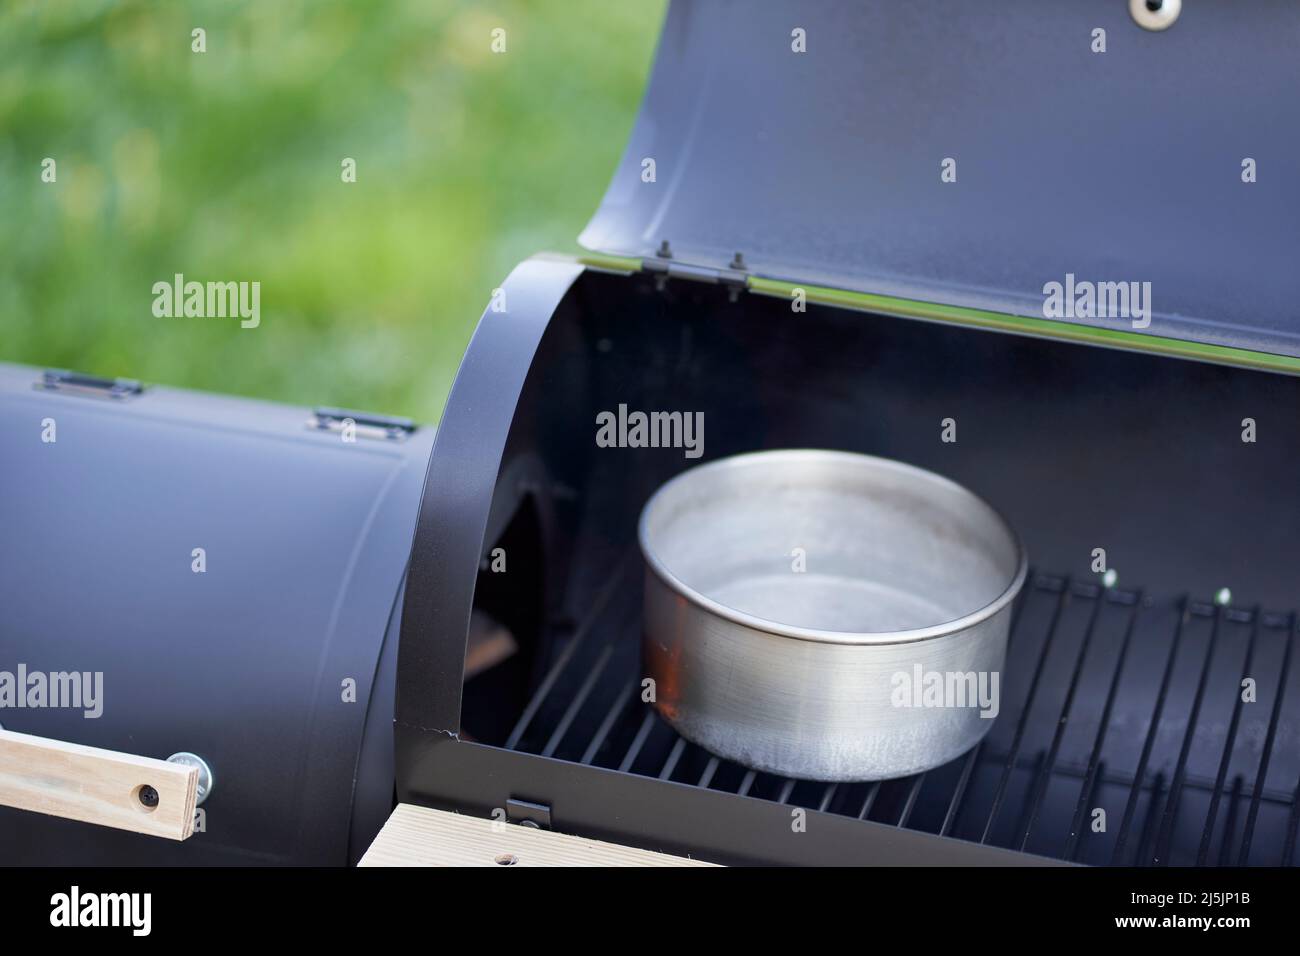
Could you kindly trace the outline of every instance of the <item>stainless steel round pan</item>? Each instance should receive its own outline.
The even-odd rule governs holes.
[[[638,535],[646,564],[644,655],[659,712],[686,738],[741,765],[795,778],[831,781],[875,780],[907,775],[945,763],[978,743],[996,718],[1011,606],[1024,581],[1027,561],[1016,534],[992,508],[969,491],[938,475],[894,461],[857,454],[817,450],[782,450],[734,456],[689,470],[659,488],[642,511]]]

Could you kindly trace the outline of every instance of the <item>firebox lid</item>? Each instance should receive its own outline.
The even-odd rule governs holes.
[[[1051,4],[1027,0],[988,5],[957,0],[780,2],[674,1],[667,15],[649,85],[627,148],[599,209],[579,240],[591,250],[664,264],[663,242],[679,269],[729,270],[741,252],[746,275],[1004,316],[1028,317],[1049,334],[1087,326],[1126,332],[1127,341],[1174,341],[1300,357],[1300,136],[1295,107],[1300,90],[1300,5],[1284,0],[1246,4],[1186,4],[1172,27],[1155,33],[1137,25],[1126,4]],[[1117,316],[1087,316],[1089,285]],[[1123,282],[1131,297],[1126,315],[1117,285]],[[1054,309],[1052,282],[1061,284],[1060,311]]]

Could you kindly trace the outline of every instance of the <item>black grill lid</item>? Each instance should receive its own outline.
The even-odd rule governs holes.
[[[580,238],[586,248],[622,256],[653,257],[667,239],[674,262],[723,269],[742,251],[750,275],[1043,319],[1046,282],[1150,282],[1151,323],[1141,330],[1128,318],[1063,318],[1068,322],[1294,357],[1300,349],[1300,4],[1285,0],[1245,4],[1187,3],[1171,29],[1152,33],[1133,22],[1126,3],[1091,4],[1012,0],[980,5],[962,0],[763,2],[672,2],[646,95],[627,149],[600,208]],[[941,163],[956,159],[956,182],[941,182]],[[806,31],[806,53],[791,52],[795,27]],[[1242,182],[1245,158],[1255,160],[1257,182]],[[645,158],[655,159],[655,183],[641,181]],[[1106,52],[1092,52],[1097,28],[1105,30]]]

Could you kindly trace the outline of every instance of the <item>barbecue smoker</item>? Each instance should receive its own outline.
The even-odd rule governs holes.
[[[1277,120],[1276,95],[1300,86],[1294,4],[1189,5],[1167,31],[1136,23],[1125,5],[773,3],[674,3],[670,9],[642,111],[604,201],[582,238],[589,260],[529,259],[504,282],[507,312],[486,311],[465,356],[437,434],[399,424],[350,445],[303,412],[161,390],[99,401],[14,367],[2,376],[4,661],[105,671],[106,712],[98,722],[51,711],[0,712],[10,729],[155,756],[192,750],[215,772],[208,831],[182,843],[0,811],[0,847],[18,862],[343,862],[354,860],[397,799],[724,863],[886,863],[1293,864],[1300,807],[1300,636],[1300,339],[1294,263],[1300,131]],[[636,522],[651,493],[685,469],[733,454],[784,448],[843,450],[903,461],[961,483],[1004,515],[1032,563],[1013,611],[998,720],[981,744],[938,768],[900,779],[846,784],[782,779],[719,759],[677,736],[642,697],[643,573]],[[676,448],[598,446],[597,421],[621,409],[702,414],[707,438],[698,461]],[[1145,317],[1044,319],[1045,285],[1150,282]],[[489,618],[509,630],[515,653],[467,671],[472,621]],[[44,415],[59,418],[58,459],[29,439]],[[360,703],[336,704],[338,680],[359,676]],[[191,575],[189,550],[208,539],[209,572]]]

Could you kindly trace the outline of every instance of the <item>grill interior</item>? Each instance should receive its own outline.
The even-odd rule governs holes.
[[[997,720],[982,744],[961,758],[923,774],[879,783],[829,784],[780,778],[720,760],[676,735],[640,697],[640,561],[627,554],[598,592],[588,615],[557,651],[507,737],[491,742],[512,750],[715,790],[1087,864],[1171,865],[1293,865],[1300,808],[1300,692],[1291,663],[1297,624],[1296,614],[1220,606],[1184,596],[1171,599],[1033,571],[1016,609]],[[1243,701],[1243,680],[1255,680],[1255,701]],[[1093,829],[1095,807],[1105,810],[1104,830]]]
[[[465,685],[459,727],[490,753],[440,753],[418,784],[428,799],[482,813],[512,796],[564,805],[556,815],[576,832],[687,852],[703,839],[740,859],[857,859],[857,846],[889,847],[890,859],[908,860],[906,844],[865,828],[860,845],[835,842],[854,819],[1088,864],[1294,864],[1300,755],[1300,664],[1293,664],[1300,513],[1293,477],[1300,464],[1300,378],[817,307],[794,317],[785,302],[699,284],[587,273],[550,322],[518,403],[492,510],[534,515],[501,538],[512,557],[509,574],[480,573],[474,602],[514,629],[523,654]],[[591,422],[625,402],[632,409],[700,411],[706,420],[704,460],[760,449],[812,447],[862,452],[907,462],[953,479],[992,503],[1016,529],[1035,568],[1020,600],[1001,686],[1001,712],[980,748],[924,775],[881,783],[832,786],[752,774],[678,739],[640,698],[641,562],[635,544],[639,511],[655,488],[693,464],[676,449],[595,447]],[[838,818],[795,849],[741,823],[701,788],[823,811]],[[1122,586],[1103,590],[1089,567],[1101,547]],[[624,772],[616,781],[534,760],[525,754]],[[741,803],[753,820],[776,821],[766,805]],[[1225,584],[1239,603],[1220,608],[1211,598]],[[940,440],[940,422],[959,422],[956,443]],[[1241,438],[1247,417],[1259,424],[1259,441]],[[943,855],[927,840],[912,844],[941,863]],[[1254,701],[1241,703],[1243,678],[1254,680]],[[682,806],[699,807],[699,815],[678,820]],[[539,466],[526,483],[519,463]]]

